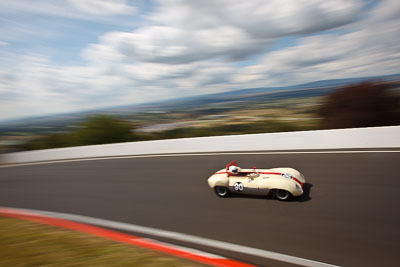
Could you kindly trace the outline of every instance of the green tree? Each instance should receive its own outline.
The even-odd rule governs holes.
[[[375,83],[369,82],[345,87],[338,90],[328,96],[325,102],[318,111],[318,113],[322,119],[321,124],[323,129],[342,128],[367,127],[397,125],[400,123],[400,115],[399,111],[400,105],[400,97],[391,90],[395,84],[383,83]]]
[[[71,142],[70,134],[63,133],[60,133],[56,134],[50,134],[47,136],[32,140],[32,141],[25,144],[24,148],[28,150],[46,149],[51,148],[63,147],[67,147],[73,145]]]
[[[114,143],[132,141],[133,137],[131,131],[131,126],[127,123],[111,116],[105,115],[98,115],[91,117],[84,123],[82,128],[76,132],[72,134],[73,142],[76,145],[89,145],[110,143]]]

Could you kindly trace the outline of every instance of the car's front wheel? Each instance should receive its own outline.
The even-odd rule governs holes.
[[[284,201],[290,199],[291,195],[291,193],[289,191],[281,189],[275,189],[273,192],[274,197],[279,200],[282,201]]]
[[[229,193],[228,189],[225,187],[220,186],[216,186],[215,188],[214,186],[214,190],[216,194],[220,197],[226,197]]]

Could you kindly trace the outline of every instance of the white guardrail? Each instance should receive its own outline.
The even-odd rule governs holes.
[[[228,152],[253,151],[299,150],[326,149],[354,149],[377,148],[400,148],[400,126],[390,126],[388,127],[354,128],[350,129],[328,130],[293,132],[239,135],[160,140],[86,146],[10,153],[0,155],[0,164],[13,164],[33,162],[63,160],[83,158],[110,157],[143,155],[162,154],[185,153]]]

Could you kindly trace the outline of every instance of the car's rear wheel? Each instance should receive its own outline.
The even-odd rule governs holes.
[[[274,197],[279,200],[282,201],[284,201],[290,199],[291,195],[291,193],[289,191],[281,189],[275,189],[273,192]]]
[[[220,197],[226,197],[229,193],[228,189],[225,187],[220,186],[216,186],[215,188],[214,186],[214,190],[216,194]]]

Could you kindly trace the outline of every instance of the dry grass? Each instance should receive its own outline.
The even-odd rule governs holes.
[[[4,218],[0,217],[0,266],[11,266],[15,267],[22,266],[117,266],[144,266],[148,267],[159,266],[205,266],[203,265],[166,255],[145,249],[118,243],[108,240],[68,230],[16,219]]]

